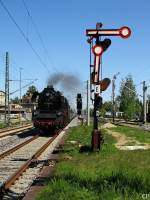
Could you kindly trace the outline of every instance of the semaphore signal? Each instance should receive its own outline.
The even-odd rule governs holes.
[[[88,40],[87,40],[90,45],[90,80],[91,80],[90,84],[93,84],[95,87],[94,100],[94,111],[93,113],[94,117],[93,122],[92,141],[92,147],[93,151],[100,150],[100,146],[103,140],[101,133],[101,132],[98,128],[98,117],[99,109],[101,109],[102,105],[102,98],[100,95],[101,92],[106,90],[110,83],[110,79],[108,78],[104,78],[103,80],[99,80],[99,75],[101,63],[101,58],[103,54],[108,48],[111,44],[111,40],[108,38],[103,39],[105,40],[101,40],[101,36],[120,36],[120,37],[125,39],[130,37],[131,33],[130,27],[124,26],[118,29],[101,29],[102,27],[102,23],[97,23],[96,25],[96,29],[87,29],[86,32],[86,36],[89,36]],[[91,49],[94,56],[94,64],[91,63]],[[96,45],[92,46],[94,38],[95,40],[95,44]],[[93,68],[93,72],[91,72],[91,67]],[[92,88],[91,85],[90,88]]]

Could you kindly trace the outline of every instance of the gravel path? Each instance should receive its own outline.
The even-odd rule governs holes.
[[[106,132],[116,138],[117,141],[115,145],[119,150],[143,150],[150,149],[150,144],[144,143],[142,143],[138,141],[133,137],[128,137],[125,135],[121,133],[116,132],[108,129],[116,126],[110,123],[106,123],[103,127],[104,128],[108,131]]]

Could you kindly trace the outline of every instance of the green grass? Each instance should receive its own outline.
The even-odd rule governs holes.
[[[63,153],[61,153],[61,161],[57,165],[55,176],[49,181],[47,186],[43,190],[37,197],[36,200],[50,200],[48,199],[57,200],[124,200],[135,200],[142,199],[142,194],[150,194],[150,150],[124,151],[120,151],[115,148],[114,143],[116,142],[114,138],[103,131],[104,135],[104,143],[100,152],[89,152],[81,153],[79,152],[80,148],[79,145],[90,145],[91,141],[91,128],[83,127],[72,128],[65,144]],[[78,141],[74,144],[70,143],[70,141]]]
[[[125,134],[125,135],[129,137],[133,137],[140,142],[149,143],[150,145],[150,132],[146,131],[136,128],[127,127],[123,126],[118,126],[114,128],[110,128],[110,130]]]
[[[7,127],[7,125],[3,123],[0,123],[0,129]]]

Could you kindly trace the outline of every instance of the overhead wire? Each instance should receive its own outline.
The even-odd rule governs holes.
[[[42,45],[42,47],[49,60],[50,60],[48,51],[46,47],[45,43],[42,37],[36,24],[31,14],[31,12],[28,7],[25,1],[26,0],[22,0],[24,6],[27,12],[28,16],[31,20],[31,24],[32,23],[36,33]],[[57,72],[59,71],[56,69],[57,68],[52,65],[52,68]]]
[[[20,65],[13,59],[15,58],[11,58],[11,65],[10,69],[11,77],[9,80],[9,81],[13,81],[13,87],[14,85],[14,84],[18,84],[17,80],[18,81],[20,81],[18,78],[20,71],[19,67],[16,67],[16,65]],[[28,87],[28,84],[31,85],[29,84],[34,83],[33,80],[35,81],[36,79],[36,81],[39,79],[34,78],[30,79],[32,78],[27,78],[28,79],[24,79],[20,80],[23,82],[24,81],[33,81],[27,84]],[[12,92],[9,94],[12,94],[18,92],[19,90],[14,91],[16,92]],[[18,73],[18,77],[17,75],[14,71],[14,70]],[[5,70],[4,69],[3,74],[5,74]],[[34,76],[30,74],[31,77],[32,77]],[[24,86],[23,88],[25,88]]]
[[[31,85],[36,81],[38,80],[36,78],[35,80],[23,86],[21,89],[23,89]],[[16,90],[10,93],[10,95],[11,95],[21,90],[19,89]]]
[[[11,20],[15,25],[19,31],[22,36],[25,40],[33,52],[36,56],[43,67],[50,73],[50,72],[47,66],[44,62],[41,57],[35,49],[32,44],[30,40],[28,39],[30,38],[27,38],[24,32],[20,26],[18,24],[8,9],[5,5],[2,0],[0,0],[0,3],[3,8],[6,12]]]
[[[39,39],[42,45],[42,47],[44,51],[47,56],[48,59],[51,60],[49,56],[49,54],[44,41],[42,37],[36,24],[31,14],[31,12],[28,7],[25,1],[26,0],[22,0],[24,6],[26,10],[29,17],[30,17],[31,21],[32,24]],[[59,70],[55,67],[52,65],[52,67],[58,74],[59,72]],[[62,80],[65,79],[64,75],[63,77],[62,75]]]
[[[141,82],[140,82],[135,85],[136,87],[144,83],[143,82],[142,80]],[[150,78],[149,78],[144,81],[146,82],[150,80]]]
[[[42,37],[34,20],[33,19],[33,18],[29,9],[26,3],[25,4],[25,0],[22,0],[24,6],[27,12],[27,13],[30,18],[34,28],[36,32],[38,37],[39,37],[39,41],[40,40],[44,51],[47,55],[48,59],[49,58],[49,54],[43,39],[42,38]],[[59,73],[59,71],[56,67],[52,66],[54,70],[58,73]],[[63,77],[62,75],[62,80],[65,79],[64,75]]]
[[[15,58],[11,58],[11,63],[13,63],[13,66],[18,73],[19,73],[19,68],[21,67],[15,67],[20,65],[13,59]],[[32,75],[29,70],[28,72],[24,66],[23,69],[23,73],[25,70],[25,74],[26,73],[30,76],[28,77],[33,77],[33,73]],[[35,76],[35,78],[36,78],[36,77]],[[33,81],[33,78],[32,79]],[[39,81],[39,78],[38,79]]]
[[[39,39],[42,45],[42,47],[44,51],[47,56],[48,59],[51,60],[49,54],[48,50],[47,49],[44,41],[42,37],[36,24],[31,14],[31,12],[28,7],[25,1],[26,0],[22,0],[24,6],[26,10],[29,17],[30,17],[31,21],[32,24]],[[53,62],[52,64],[52,68],[53,68],[55,72],[60,73],[60,71],[55,67],[54,66]],[[62,80],[65,79],[64,75],[63,77],[62,75]]]
[[[142,75],[140,74],[144,72],[149,69],[150,69],[150,65],[149,67],[145,67],[144,69],[140,70],[137,72],[135,73],[139,75],[137,77],[141,76]]]

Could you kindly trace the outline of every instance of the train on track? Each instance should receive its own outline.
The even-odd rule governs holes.
[[[36,108],[33,112],[32,116],[34,127],[35,127],[41,130],[41,131],[52,130],[64,127],[71,119],[73,115],[71,110],[67,99],[63,96],[61,92],[55,90],[52,85],[51,86],[47,86],[41,93],[36,94],[38,100],[37,101],[38,104]]]

